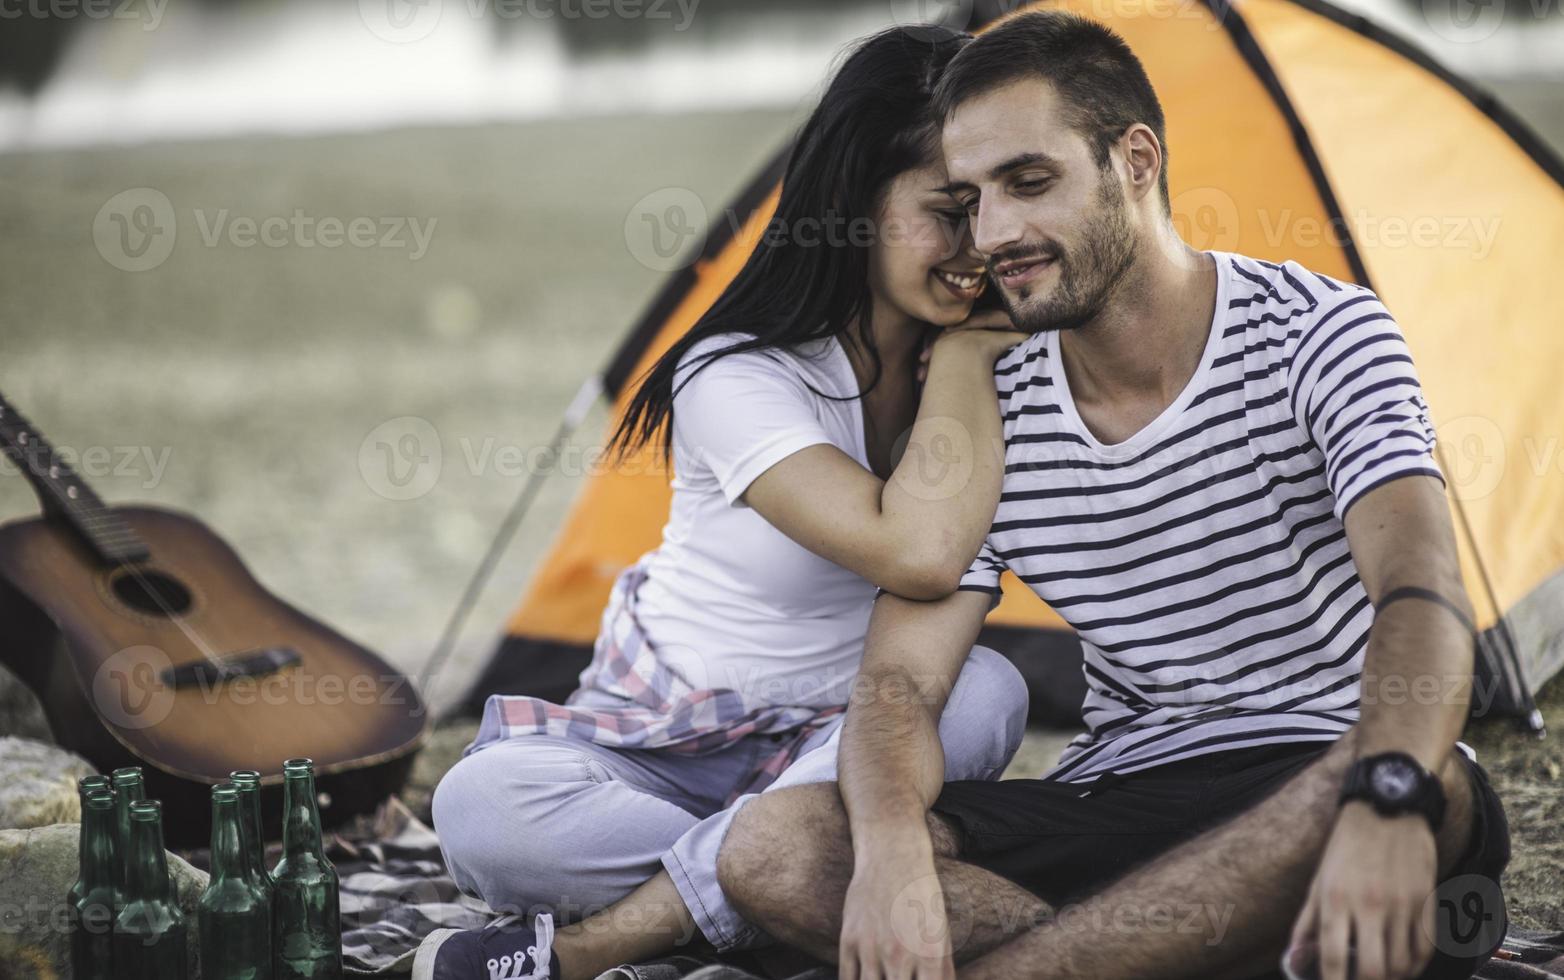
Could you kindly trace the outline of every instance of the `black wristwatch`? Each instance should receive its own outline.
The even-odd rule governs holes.
[[[1363,800],[1369,802],[1377,813],[1387,816],[1415,813],[1424,817],[1436,834],[1443,822],[1447,802],[1440,780],[1410,755],[1402,752],[1387,752],[1357,760],[1348,770],[1339,801],[1342,805],[1351,800]]]

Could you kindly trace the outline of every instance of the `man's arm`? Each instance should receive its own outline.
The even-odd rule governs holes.
[[[1474,616],[1464,585],[1444,487],[1434,477],[1414,476],[1390,482],[1368,493],[1348,512],[1344,523],[1353,559],[1370,600],[1377,603],[1391,591],[1409,586],[1432,590],[1459,609],[1459,614],[1432,600],[1411,598],[1396,601],[1375,616],[1365,657],[1364,695],[1358,731],[1360,757],[1388,751],[1406,751],[1434,772],[1445,762],[1464,727],[1469,708],[1474,640],[1466,625]]]
[[[877,599],[872,613],[864,657],[847,712],[840,751],[838,782],[852,833],[855,869],[846,899],[840,948],[841,976],[847,980],[892,980],[954,976],[950,945],[926,817],[943,784],[945,765],[938,729],[941,714],[991,604],[988,592],[958,591],[941,600],[919,603],[888,594]]]
[[[1466,625],[1473,615],[1462,582],[1447,500],[1439,479],[1416,475],[1391,481],[1365,493],[1348,511],[1344,522],[1353,559],[1371,602],[1406,586],[1434,591],[1458,609],[1460,614],[1432,599],[1408,598],[1395,601],[1375,615],[1365,655],[1361,711],[1354,748],[1360,758],[1392,751],[1408,753],[1437,775],[1450,759],[1468,713],[1474,640]],[[1417,816],[1381,817],[1364,801],[1343,806],[1293,936],[1294,946],[1317,944],[1325,978],[1346,977],[1350,946],[1355,948],[1359,976],[1412,976],[1422,969],[1432,954],[1430,931],[1423,921],[1438,870],[1434,836],[1425,820]]]

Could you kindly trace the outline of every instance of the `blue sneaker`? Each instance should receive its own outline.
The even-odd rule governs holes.
[[[555,929],[551,914],[539,913],[530,929],[517,914],[502,917],[480,929],[472,930],[441,929],[433,932],[423,940],[415,954],[412,973],[414,980],[558,980],[558,966],[552,950]]]

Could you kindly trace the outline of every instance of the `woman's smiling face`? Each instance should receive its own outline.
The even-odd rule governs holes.
[[[950,326],[964,321],[987,284],[983,260],[973,248],[964,210],[942,189],[947,182],[944,166],[936,163],[901,173],[886,187],[870,250],[870,285],[877,304],[885,304],[915,320],[939,326]]]

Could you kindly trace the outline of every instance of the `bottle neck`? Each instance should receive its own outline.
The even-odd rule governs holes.
[[[83,893],[99,888],[112,888],[114,881],[115,851],[115,814],[113,808],[90,808],[83,813],[82,826],[81,874]]]
[[[240,820],[242,827],[242,844],[246,847],[251,871],[263,879],[267,877],[268,870],[265,864],[265,846],[263,836],[259,787],[246,785],[241,787],[239,796]]]
[[[133,835],[129,810],[132,803],[140,801],[144,798],[144,789],[140,783],[124,783],[116,787],[115,810],[117,824],[121,840],[127,840]]]
[[[239,802],[237,798],[226,800],[213,800],[213,824],[210,844],[211,881],[216,882],[230,878],[241,879],[246,877],[249,867],[248,856],[244,848],[239,824],[240,816]]]
[[[162,828],[159,821],[145,820],[132,820],[132,826],[127,901],[146,900],[167,900],[169,891],[168,869],[163,844]]]
[[[309,772],[297,773],[290,772],[285,775],[284,788],[284,810],[283,843],[284,853],[288,856],[309,855],[324,859],[320,821],[316,800],[313,775]]]

